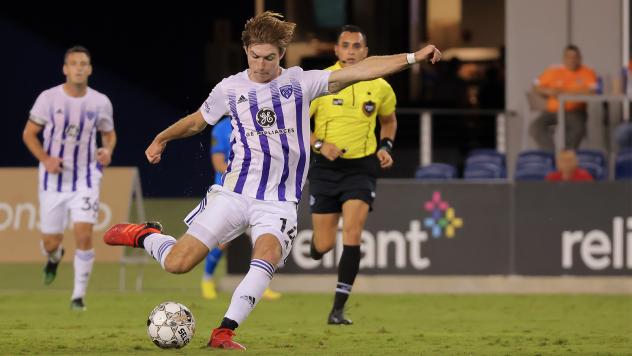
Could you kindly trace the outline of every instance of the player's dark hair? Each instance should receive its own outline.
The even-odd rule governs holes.
[[[64,57],[64,61],[65,63],[67,59],[70,54],[75,53],[82,53],[86,54],[89,60],[91,61],[91,55],[89,51],[86,47],[78,45],[77,45],[70,47],[66,52]]]
[[[360,33],[362,36],[365,46],[368,46],[368,43],[366,34],[359,26],[355,25],[348,24],[341,27],[336,38],[337,43],[338,42],[343,32]]]

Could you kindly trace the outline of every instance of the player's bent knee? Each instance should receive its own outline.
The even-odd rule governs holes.
[[[254,249],[253,254],[253,259],[261,259],[266,261],[276,266],[280,261],[282,256],[281,245],[277,238],[270,234],[265,234],[257,239]]]

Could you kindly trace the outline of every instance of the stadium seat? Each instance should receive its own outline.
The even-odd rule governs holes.
[[[494,149],[475,149],[470,152],[467,160],[473,160],[473,162],[477,162],[481,160],[488,162],[491,161],[501,166],[505,166],[505,155],[499,152]]]
[[[464,175],[464,179],[497,179],[506,178],[506,164],[505,155],[492,149],[478,149],[471,152],[466,160]]]
[[[627,148],[618,152],[616,157],[615,166],[615,180],[632,180],[632,148]]]
[[[515,176],[515,180],[528,181],[532,181],[545,180],[547,174],[551,171],[550,166],[544,164],[538,163],[528,163],[519,167],[516,171]]]
[[[598,180],[603,180],[607,179],[608,175],[607,162],[605,155],[602,151],[593,149],[580,149],[576,152],[578,160],[578,163],[581,168],[585,169],[592,175],[593,179]]]
[[[491,163],[477,163],[473,164],[466,165],[464,173],[464,179],[498,179],[507,178],[504,170],[496,165]]]
[[[555,160],[552,152],[541,150],[528,150],[519,154],[516,166],[515,180],[544,180],[548,173],[555,170]]]
[[[416,171],[415,178],[422,180],[445,180],[452,179],[456,178],[456,168],[452,165],[441,163],[433,163],[426,166],[420,168]]]

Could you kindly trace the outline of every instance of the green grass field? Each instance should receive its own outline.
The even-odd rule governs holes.
[[[352,295],[349,314],[357,324],[350,326],[326,326],[325,321],[332,295],[322,294],[286,294],[280,301],[260,303],[252,315],[238,330],[238,338],[255,354],[348,354],[371,355],[410,354],[516,355],[603,354],[619,355],[632,353],[632,299],[628,296],[571,296],[565,295],[539,296],[477,295]],[[96,265],[87,300],[88,311],[81,313],[70,311],[68,307],[72,273],[70,264],[61,265],[59,279],[48,289],[40,286],[40,265],[0,265],[0,275],[5,287],[0,293],[0,313],[4,318],[5,326],[0,334],[1,354],[137,354],[174,353],[157,349],[148,339],[145,329],[146,317],[155,305],[165,300],[176,300],[190,307],[197,320],[197,333],[190,345],[175,353],[200,354],[209,352],[205,347],[210,329],[218,324],[228,304],[230,295],[227,291],[217,301],[204,301],[198,293],[199,269],[185,276],[169,276],[155,266],[146,269],[146,289],[142,293],[117,291],[118,265],[100,264]]]
[[[356,322],[354,326],[327,326],[325,322],[332,298],[331,294],[285,294],[281,300],[273,302],[262,301],[250,317],[237,331],[237,340],[248,346],[250,354],[284,355],[335,354],[374,355],[555,355],[565,354],[614,355],[632,354],[632,297],[599,295],[379,295],[357,294],[351,296],[348,315]],[[210,330],[218,324],[230,301],[230,291],[223,291],[217,301],[205,301],[199,296],[200,267],[188,274],[176,276],[165,273],[155,264],[145,266],[144,292],[118,291],[119,266],[115,264],[96,264],[86,300],[88,311],[80,313],[69,310],[69,300],[72,283],[72,265],[64,262],[60,267],[58,278],[52,286],[44,287],[41,283],[41,264],[0,264],[0,311],[5,325],[0,333],[0,355],[99,354],[207,354],[212,351],[205,348]],[[146,318],[155,305],[167,300],[174,300],[189,306],[197,320],[197,334],[186,348],[178,351],[157,349],[146,335]],[[166,222],[167,228],[180,229],[177,216]],[[127,285],[133,288],[134,266],[128,270]],[[147,215],[165,220],[159,213]]]

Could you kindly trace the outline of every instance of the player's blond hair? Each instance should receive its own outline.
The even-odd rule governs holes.
[[[296,25],[295,23],[289,22],[283,20],[283,15],[270,11],[266,11],[248,20],[245,25],[242,35],[242,40],[243,44],[246,48],[253,44],[271,44],[279,47],[280,51],[284,50],[292,39]]]

